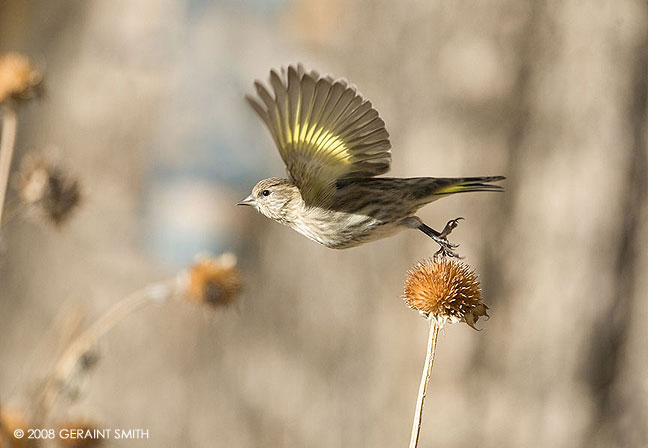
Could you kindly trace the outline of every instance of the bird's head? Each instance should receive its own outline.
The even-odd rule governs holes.
[[[262,214],[274,220],[287,224],[292,220],[292,216],[303,203],[298,187],[286,179],[278,178],[270,178],[259,181],[256,185],[249,196],[236,204],[239,205],[246,205],[255,207]]]

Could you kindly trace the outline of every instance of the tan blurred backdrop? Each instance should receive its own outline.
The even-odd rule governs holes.
[[[100,361],[75,402],[61,402],[53,412],[60,417],[85,417],[111,428],[148,428],[149,441],[109,442],[108,446],[205,447],[399,447],[407,444],[426,340],[427,324],[399,298],[407,268],[436,251],[435,244],[416,231],[343,252],[326,249],[248,209],[233,207],[260,178],[284,173],[268,132],[243,101],[255,78],[265,79],[270,68],[300,61],[315,69],[350,79],[381,113],[391,134],[394,176],[507,175],[506,194],[460,195],[436,203],[419,214],[436,229],[458,215],[466,218],[452,235],[466,261],[478,269],[492,317],[478,333],[461,324],[442,330],[423,421],[421,447],[648,447],[648,279],[647,162],[648,4],[639,0],[538,0],[454,1],[402,0],[96,1],[0,0],[0,52],[15,50],[29,55],[46,73],[46,97],[20,110],[14,168],[26,152],[56,146],[64,164],[83,181],[84,203],[67,225],[58,230],[27,217],[12,219],[2,230],[0,249],[0,401],[4,407],[25,408],[44,374],[46,354],[57,346],[52,324],[80,312],[89,323],[120,298],[191,263],[197,252],[236,252],[246,288],[238,306],[210,312],[186,304],[167,304],[132,314],[100,342]]]

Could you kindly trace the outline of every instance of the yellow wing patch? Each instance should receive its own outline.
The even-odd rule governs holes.
[[[290,174],[291,179],[299,188],[305,200],[310,203],[322,203],[332,196],[338,179],[369,177],[388,172],[391,159],[389,136],[380,117],[369,101],[364,100],[354,88],[348,86],[346,81],[321,76],[315,72],[306,73],[302,66],[291,67],[281,75],[271,70],[270,82],[273,94],[260,82],[255,83],[260,101],[247,96],[250,104],[266,124],[271,133]]]
[[[319,152],[326,153],[327,157],[333,158],[338,162],[346,164],[350,164],[351,153],[343,140],[338,137],[333,133],[329,131],[320,132],[318,136],[313,136],[313,129],[307,136],[306,133],[307,128],[305,126],[302,133],[299,132],[299,124],[297,124],[295,132],[298,138],[293,139],[293,133],[289,132],[286,133],[287,141],[287,145],[294,145],[301,148],[306,143],[311,144],[316,148],[314,152]]]

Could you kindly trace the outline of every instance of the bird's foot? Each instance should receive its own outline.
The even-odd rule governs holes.
[[[441,237],[446,238],[458,225],[458,221],[466,219],[462,217],[458,217],[447,222],[444,228],[440,234]],[[458,247],[458,244],[457,246],[454,247]]]
[[[424,224],[419,225],[419,229],[432,238],[441,247],[433,256],[434,260],[436,260],[438,256],[454,258],[462,258],[453,250],[459,247],[459,245],[448,242],[447,236],[458,226],[458,221],[465,218],[460,217],[455,219],[448,221],[444,228],[441,232],[438,232]]]
[[[461,259],[463,257],[459,256],[454,250],[460,245],[451,243],[445,238],[439,237],[433,239],[439,244],[440,248],[433,256],[433,258],[436,262],[438,256],[444,257],[455,258]]]

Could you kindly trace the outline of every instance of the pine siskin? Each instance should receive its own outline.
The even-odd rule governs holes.
[[[253,189],[252,194],[237,204],[253,206],[262,214],[329,248],[343,249],[390,236],[406,228],[418,229],[435,240],[442,247],[438,253],[455,257],[454,246],[446,239],[460,218],[449,221],[440,233],[425,224],[415,214],[418,209],[440,198],[454,193],[478,191],[502,191],[502,187],[489,183],[502,180],[503,176],[460,178],[375,178],[389,170],[391,159],[391,146],[384,122],[372,105],[344,80],[323,76],[314,71],[308,72],[300,65],[283,70],[280,76],[274,69],[270,73],[270,82],[274,96],[258,80],[255,85],[260,101],[247,95],[247,100],[269,129],[287,169],[289,179],[271,178],[261,180]]]

